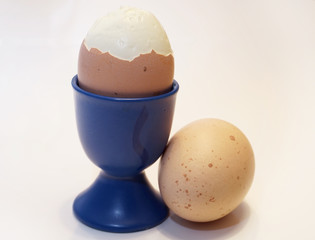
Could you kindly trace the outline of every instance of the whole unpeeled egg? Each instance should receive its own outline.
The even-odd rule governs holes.
[[[97,21],[89,31],[81,45],[78,64],[78,79],[80,87],[90,92],[111,97],[147,97],[162,94],[170,90],[173,82],[174,70],[174,59],[168,38],[163,28],[154,15],[149,12],[135,8],[124,7],[105,16]]]
[[[217,119],[204,119],[193,122],[180,130],[171,138],[161,159],[159,171],[159,186],[162,197],[169,208],[177,215],[187,220],[198,222],[205,222],[215,220],[225,216],[235,209],[240,204],[250,188],[253,179],[255,166],[253,150],[246,136],[235,126],[225,121]]]

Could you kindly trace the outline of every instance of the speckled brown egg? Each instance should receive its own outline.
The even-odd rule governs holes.
[[[179,130],[170,140],[160,162],[159,175],[159,186],[162,197],[169,208],[177,215],[187,220],[198,222],[205,222],[215,220],[225,216],[235,209],[242,201],[247,193],[252,183],[255,168],[254,155],[251,145],[245,135],[235,126],[225,121],[217,119],[203,119],[194,122]]]
[[[149,12],[139,9],[125,7],[113,12],[98,20],[89,31],[81,45],[78,64],[78,78],[80,87],[90,92],[111,97],[147,97],[162,94],[170,90],[173,82],[174,72],[174,59],[168,38],[163,28],[154,15]]]

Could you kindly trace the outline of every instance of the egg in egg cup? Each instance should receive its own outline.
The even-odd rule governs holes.
[[[174,80],[174,62],[173,53],[167,36],[162,26],[152,13],[137,8],[123,7],[97,20],[85,37],[80,48],[78,63],[78,74],[71,80],[74,92],[76,118],[79,136],[83,147],[89,159],[102,170],[93,184],[76,198],[73,205],[74,214],[80,221],[89,226],[101,230],[113,232],[132,232],[147,229],[155,226],[162,222],[168,215],[168,209],[159,194],[152,188],[145,175],[144,170],[158,159],[166,147],[170,133],[174,111],[176,95],[180,85]]]

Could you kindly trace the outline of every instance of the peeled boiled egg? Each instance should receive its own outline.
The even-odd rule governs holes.
[[[255,164],[253,150],[246,136],[235,126],[225,121],[217,119],[203,119],[191,123],[180,130],[171,138],[161,159],[159,170],[159,186],[162,197],[169,208],[176,214],[184,219],[196,222],[206,222],[218,219],[224,217],[236,208],[242,201],[249,190],[253,180]]]
[[[173,53],[167,36],[162,26],[152,13],[137,8],[123,7],[99,19],[90,29],[81,45],[78,64],[78,79],[80,87],[90,92],[111,97],[145,97],[157,95],[167,92],[171,89],[174,75],[174,62]]]

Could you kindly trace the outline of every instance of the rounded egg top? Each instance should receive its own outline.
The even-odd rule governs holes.
[[[137,8],[123,7],[97,20],[90,30],[88,32],[85,39],[85,43],[88,49],[95,48],[104,53],[108,52],[113,56],[121,59],[130,61],[142,54],[150,53],[152,50],[159,54],[166,56],[173,53],[167,36],[165,31],[155,16],[151,13]]]

